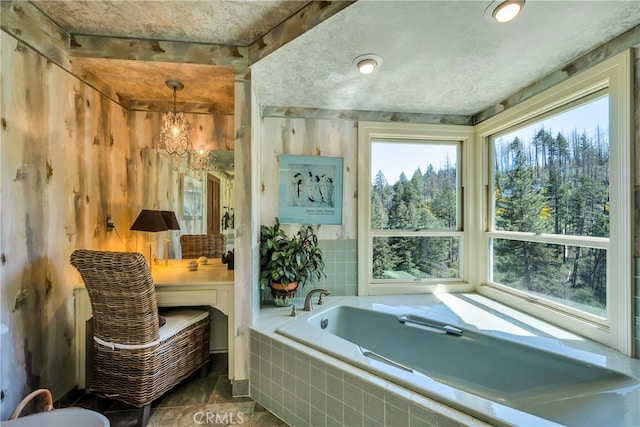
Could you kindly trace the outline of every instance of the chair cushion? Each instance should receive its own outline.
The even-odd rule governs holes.
[[[207,310],[197,309],[179,309],[162,310],[162,316],[166,318],[166,323],[159,331],[159,340],[163,341],[178,333],[180,331],[209,316],[209,312]]]

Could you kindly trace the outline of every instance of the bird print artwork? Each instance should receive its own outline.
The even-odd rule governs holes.
[[[333,199],[334,191],[334,182],[331,171],[327,170],[334,167],[328,166],[325,167],[313,165],[303,165],[296,165],[291,172],[289,206],[296,207],[332,207],[336,204]]]
[[[279,216],[282,222],[296,223],[340,224],[342,216],[342,158],[336,158],[317,156],[305,156],[281,155],[279,159],[280,163],[280,181],[278,201],[279,205]]]

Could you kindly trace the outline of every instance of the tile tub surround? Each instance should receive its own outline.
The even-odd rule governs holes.
[[[250,395],[254,400],[291,426],[368,426],[485,426],[489,425],[464,413],[419,395],[413,392],[276,333],[276,328],[293,319],[301,320],[309,314],[299,309],[297,318],[292,318],[288,307],[263,307],[255,326],[251,329],[250,344]],[[328,297],[326,307],[330,306],[342,297]],[[302,307],[305,300],[297,298],[295,306]],[[406,303],[411,300],[404,297]]]
[[[358,279],[357,274],[357,239],[344,239],[342,240],[319,240],[319,246],[322,251],[325,264],[325,272],[328,277],[320,279],[316,287],[320,287],[328,290],[332,292],[332,296],[356,296]],[[303,290],[304,295],[311,288]]]
[[[483,426],[490,425],[451,408],[441,405],[338,360],[327,360],[322,353],[313,351],[292,341],[251,329],[250,378],[251,398],[291,426],[371,426]]]
[[[290,318],[287,310],[263,309],[251,335],[250,376],[252,397],[291,425],[411,425],[412,420],[417,425],[436,425],[446,423],[457,425],[484,425],[482,421],[368,373],[327,355],[281,336],[275,330],[290,322],[306,322],[306,318],[319,314],[320,310],[316,305],[313,313],[299,311],[298,318]],[[563,345],[569,345],[578,353],[594,350],[594,361],[607,355],[611,367],[616,370],[631,370],[636,377],[640,374],[639,363],[603,346],[588,341],[474,294],[465,294],[465,299],[472,301],[473,305],[461,303],[455,295],[428,295],[346,298],[327,298],[326,308],[346,303],[366,308],[376,305],[380,306],[416,308],[428,311],[432,318],[446,319],[449,324],[459,315],[466,320],[463,324],[515,334],[523,328],[532,328],[540,332],[540,340],[544,347],[553,348],[559,342]],[[512,412],[501,418],[503,423],[511,423],[508,417],[522,417],[523,413],[503,406],[500,411]],[[493,410],[489,408],[483,412],[491,414]],[[400,397],[403,403],[398,407]]]
[[[635,352],[634,354],[636,358],[640,359],[640,256],[635,259],[635,301],[634,308],[635,312],[634,321],[634,344]],[[637,196],[636,200],[640,200]]]
[[[332,296],[356,296],[358,287],[357,270],[357,239],[343,239],[341,240],[319,240],[319,247],[322,251],[325,264],[325,270],[326,277],[321,278],[316,284],[308,284],[303,288],[298,290],[298,295],[305,295],[310,290],[314,288],[322,288],[330,291]],[[265,289],[261,291],[261,299],[264,304],[272,305],[272,298],[269,289]]]

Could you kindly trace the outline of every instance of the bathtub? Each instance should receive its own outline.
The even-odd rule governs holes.
[[[533,321],[532,326],[498,312],[494,307],[481,305],[487,300],[475,295],[416,296],[412,301],[425,302],[407,306],[407,298],[359,298],[353,297],[331,298],[325,307],[303,315],[278,327],[276,333],[343,361],[435,401],[493,425],[553,425],[636,426],[640,423],[640,362],[541,322]]]

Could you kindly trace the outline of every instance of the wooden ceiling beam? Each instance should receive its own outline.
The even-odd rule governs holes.
[[[249,66],[253,64],[313,28],[334,15],[356,2],[351,0],[343,1],[312,1],[249,46]]]
[[[70,67],[67,49],[69,38],[68,34],[30,3],[26,1],[1,1],[0,28],[43,55],[61,67],[68,70]]]
[[[100,58],[178,63],[185,63],[229,67],[234,68],[236,78],[243,79],[248,77],[248,47],[198,43],[167,41],[144,39],[78,35],[72,35],[70,42],[70,57]]]

